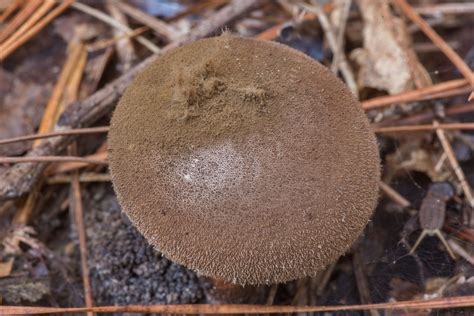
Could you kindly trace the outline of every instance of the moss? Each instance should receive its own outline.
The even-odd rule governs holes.
[[[280,44],[226,36],[199,41],[168,52],[141,74],[124,94],[114,114],[109,135],[110,165],[114,187],[123,209],[147,240],[171,259],[202,274],[242,284],[254,284],[282,282],[314,274],[339,257],[360,234],[370,217],[378,196],[379,160],[376,142],[367,120],[358,103],[339,79],[322,66],[303,54]]]

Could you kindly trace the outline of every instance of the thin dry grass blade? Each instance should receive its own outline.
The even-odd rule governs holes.
[[[464,61],[446,42],[441,36],[439,36],[433,28],[408,4],[406,0],[394,0],[398,7],[403,11],[405,15],[417,25],[423,32],[446,56],[456,67],[470,83],[474,89],[474,75],[472,71],[468,65]]]
[[[13,0],[4,11],[0,15],[0,23],[2,23],[7,19],[17,10],[21,8],[22,5],[23,7],[23,0]],[[0,41],[1,43],[1,39]]]
[[[236,304],[216,305],[205,304],[161,305],[147,305],[111,306],[101,306],[89,308],[62,308],[40,307],[14,306],[0,306],[0,314],[23,315],[29,314],[72,313],[78,313],[90,311],[99,313],[116,313],[120,312],[137,313],[183,314],[195,315],[200,314],[255,314],[266,313],[270,314],[283,313],[327,312],[332,311],[361,311],[374,309],[375,310],[398,310],[441,309],[471,307],[474,306],[474,296],[459,296],[455,297],[450,297],[425,300],[419,300],[361,305],[329,306],[279,306],[257,305],[240,305]]]
[[[22,163],[33,162],[77,162],[86,164],[90,164],[107,165],[108,163],[103,160],[98,160],[81,157],[65,156],[49,156],[33,157],[26,156],[22,157],[0,157],[0,164]]]
[[[17,38],[16,37],[14,42],[6,42],[0,46],[0,60],[4,59],[39,32],[48,24],[70,6],[75,0],[64,0],[54,9],[50,12],[42,19],[37,23]]]
[[[101,127],[86,128],[78,129],[72,129],[52,132],[46,133],[34,134],[16,137],[0,140],[0,145],[3,145],[13,143],[33,140],[37,139],[48,138],[57,136],[74,135],[94,134],[97,133],[107,133],[109,129],[108,125]]]
[[[4,41],[22,25],[27,19],[31,17],[31,16],[42,3],[41,1],[28,1],[27,3],[15,16],[0,32],[0,45]]]
[[[432,98],[437,94],[451,90],[468,87],[469,82],[465,79],[455,79],[427,87],[398,94],[379,97],[360,102],[363,109],[368,110],[388,106],[395,103],[413,102],[427,98]]]
[[[419,125],[396,126],[384,127],[376,127],[372,129],[376,133],[392,133],[411,132],[432,131],[438,128],[445,130],[474,130],[474,123],[449,123],[447,124],[439,124],[438,127],[431,124]]]

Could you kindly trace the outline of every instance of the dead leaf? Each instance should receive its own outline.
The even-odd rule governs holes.
[[[411,40],[407,31],[404,23],[400,18],[396,17],[391,13],[388,0],[358,0],[358,4],[364,21],[363,36],[363,42],[364,48],[359,48],[352,51],[351,56],[360,66],[358,74],[358,82],[361,87],[369,87],[387,91],[391,94],[400,93],[411,89],[415,86],[420,88],[429,85],[431,81],[426,71],[419,62],[414,51],[410,46]]]
[[[35,230],[32,227],[24,225],[16,225],[5,235],[1,243],[4,247],[4,254],[17,254],[22,252],[20,246],[20,242],[25,244],[34,249],[44,249],[45,247],[41,242],[32,236],[36,234]]]
[[[407,138],[400,137],[400,146],[398,146],[395,152],[386,156],[386,169],[387,171],[384,177],[384,181],[388,183],[391,182],[391,179],[401,172],[408,172],[415,171],[424,173],[430,177],[432,181],[444,181],[449,177],[449,173],[436,170],[436,164],[441,156],[441,152],[438,152],[427,145],[430,140],[422,136],[419,137],[411,136]]]

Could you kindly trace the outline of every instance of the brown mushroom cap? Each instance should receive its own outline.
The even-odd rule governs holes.
[[[282,282],[314,274],[339,257],[359,235],[370,218],[378,196],[379,159],[376,141],[365,116],[358,103],[341,81],[321,65],[300,52],[276,43],[226,36],[201,40],[166,53],[140,75],[124,94],[113,116],[109,137],[109,158],[113,184],[122,208],[146,239],[167,257],[204,275],[242,284],[257,284]]]

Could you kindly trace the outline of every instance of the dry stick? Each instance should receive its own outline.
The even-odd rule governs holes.
[[[72,5],[74,8],[94,17],[111,26],[125,33],[129,34],[134,31],[128,27],[129,26],[124,25],[103,12],[79,2],[77,2]],[[136,36],[136,40],[151,51],[156,54],[156,53],[160,52],[160,48],[146,38],[142,36]]]
[[[65,172],[74,171],[84,167],[88,167],[88,164],[79,162],[62,162],[60,163],[51,165],[45,172],[46,175],[60,174]],[[98,152],[93,154],[85,156],[84,158],[95,160],[104,161],[108,160],[107,159],[107,152]]]
[[[339,24],[339,28],[337,38],[336,45],[336,49],[334,52],[333,58],[331,66],[331,70],[335,73],[337,73],[340,64],[341,56],[344,52],[344,39],[347,22],[349,16],[350,8],[353,0],[344,0],[342,11]]]
[[[5,139],[0,140],[0,145],[2,145],[19,142],[28,141],[36,139],[48,138],[52,137],[70,135],[80,135],[87,134],[102,133],[106,133],[110,130],[108,126],[103,126],[101,127],[83,128],[57,131],[46,133],[33,134],[22,136]]]
[[[452,148],[447,138],[443,129],[441,128],[439,123],[435,120],[432,124],[435,126],[437,135],[439,139],[451,165],[457,177],[460,182],[465,195],[471,207],[474,207],[474,200],[470,186],[467,182],[463,171],[459,165]]]
[[[472,88],[468,86],[466,86],[466,87],[448,90],[447,91],[435,93],[430,96],[427,96],[419,99],[419,101],[422,101],[427,100],[432,101],[436,99],[446,98],[465,94],[469,94],[472,90]]]
[[[18,163],[41,162],[78,162],[90,164],[108,165],[107,161],[95,160],[81,157],[65,156],[45,156],[35,157],[25,156],[23,157],[0,157],[0,164],[13,163]]]
[[[87,243],[83,215],[83,209],[81,192],[78,172],[77,170],[72,174],[72,178],[70,184],[70,202],[72,206],[76,228],[79,239],[79,244],[81,268],[84,291],[85,303],[85,307],[92,307],[94,303],[93,302],[89,268],[88,263]],[[74,143],[69,146],[69,152],[72,154],[77,154],[76,143]],[[93,312],[88,312],[87,316],[93,316]]]
[[[323,10],[316,4],[312,6],[307,5],[303,3],[299,3],[299,6],[308,11],[315,13],[318,17],[318,19],[325,33],[328,42],[330,47],[333,52],[337,51],[337,44],[336,39],[334,35],[332,27],[329,20]],[[341,52],[339,64],[339,69],[341,73],[344,78],[347,85],[354,95],[358,96],[358,88],[351,69],[344,54]]]
[[[180,12],[175,15],[168,18],[165,18],[165,21],[169,23],[178,20],[191,14],[199,14],[206,9],[211,10],[223,5],[227,3],[229,1],[227,0],[202,0],[188,6],[184,11]]]
[[[474,256],[470,254],[462,247],[457,243],[453,240],[451,239],[447,241],[447,242],[449,246],[452,250],[454,252],[458,255],[465,259],[467,261],[472,265],[474,265]]]
[[[77,65],[81,50],[83,50],[78,42],[74,41],[68,45],[68,56],[50,97],[42,118],[39,129],[39,133],[51,131],[57,121],[59,114],[62,110],[61,99],[70,77]],[[33,188],[22,202],[21,205],[15,215],[13,222],[19,224],[25,224],[28,222],[30,215],[33,211],[37,200],[42,183],[41,179]],[[36,140],[33,144],[33,148],[37,146],[42,141]]]
[[[58,16],[72,4],[76,0],[65,0],[49,13],[40,21],[33,26],[32,28],[27,31],[10,46],[8,47],[0,46],[0,60],[4,59],[23,44],[35,35],[41,30],[49,23]]]
[[[405,15],[417,25],[423,32],[446,56],[456,67],[461,73],[470,83],[474,89],[474,75],[471,69],[457,53],[445,42],[443,38],[439,36],[429,24],[422,18],[419,15],[405,0],[394,0],[398,7],[403,11]]]
[[[103,77],[106,68],[112,56],[113,52],[113,48],[108,47],[103,54],[97,57],[90,59],[87,64],[86,68],[88,75],[87,77],[81,86],[79,98],[81,100],[86,98],[96,91],[100,81]],[[86,49],[87,51],[87,44]]]
[[[157,54],[148,58],[114,81],[84,100],[71,104],[61,116],[59,123],[58,129],[67,129],[83,127],[91,125],[99,118],[113,110],[116,101],[132,81],[134,77],[158,58],[159,54]],[[188,34],[180,37],[175,41],[164,48],[161,52],[171,49],[210,35],[218,29],[252,8],[258,6],[260,3],[252,0],[235,0],[207,19],[203,21]],[[26,163],[16,165],[8,169],[1,175],[2,179],[0,182],[0,200],[5,199],[17,198],[30,190],[37,179],[46,166],[45,164],[30,164]],[[72,140],[72,136],[60,136],[44,140],[42,144],[28,152],[28,157],[33,157],[53,155],[61,151]]]
[[[231,314],[290,313],[319,312],[342,311],[386,310],[390,311],[394,310],[441,309],[470,307],[474,306],[474,295],[472,296],[460,296],[431,299],[359,305],[327,306],[281,306],[230,304],[212,305],[214,304],[192,304],[170,305],[140,305],[118,306],[101,306],[89,308],[85,307],[73,308],[43,307],[15,306],[0,306],[0,314],[21,315],[29,314],[74,313],[78,313],[90,311],[104,313],[116,313],[120,312],[135,313],[146,313],[189,314],[195,315],[202,314]]]
[[[399,205],[403,208],[407,208],[411,206],[411,203],[405,198],[401,195],[395,190],[387,184],[384,182],[380,180],[379,183],[380,189],[393,201]]]
[[[84,292],[85,304],[86,307],[92,307],[93,303],[92,292],[89,273],[89,269],[87,259],[87,251],[86,236],[83,218],[82,198],[80,189],[80,185],[78,171],[76,170],[72,175],[70,186],[70,204],[72,207],[74,215],[74,221],[79,239],[80,258]],[[87,52],[84,43],[80,39],[77,45],[80,49],[79,60],[74,70],[71,74],[66,87],[61,105],[68,104],[78,99],[79,90],[87,63]],[[68,146],[68,153],[73,156],[77,154],[77,146],[75,142]],[[93,312],[88,312],[87,316],[93,316]],[[78,33],[79,39],[82,34]],[[63,111],[64,107],[60,110]]]
[[[452,14],[470,14],[474,13],[474,3],[446,3],[444,4],[428,5],[420,7],[415,7],[414,10],[419,13],[417,14],[428,15]]]
[[[464,79],[455,79],[427,87],[398,94],[379,97],[364,101],[361,102],[362,108],[368,110],[382,107],[390,105],[396,103],[413,102],[425,98],[430,98],[438,93],[446,92],[447,91],[465,87],[468,85],[468,81]]]
[[[98,173],[84,172],[79,175],[79,180],[81,183],[84,182],[110,182],[111,180],[110,174],[106,173]],[[57,184],[67,184],[71,183],[73,175],[56,175],[48,178],[47,177],[46,183],[50,185]]]
[[[431,131],[440,128],[444,130],[474,130],[474,123],[447,123],[445,124],[439,124],[438,127],[431,124],[419,125],[394,126],[388,127],[376,127],[371,129],[376,133],[393,133],[406,132],[427,131]]]
[[[330,264],[326,267],[324,269],[322,272],[322,275],[316,289],[316,296],[321,297],[332,276],[337,264],[337,261]]]
[[[149,30],[149,28],[147,27],[141,27],[136,29],[129,33],[125,33],[118,36],[115,36],[112,38],[101,40],[91,44],[87,45],[87,51],[91,53],[99,50],[107,48],[113,45],[118,41],[122,39],[131,39]]]
[[[53,130],[61,111],[62,111],[60,103],[64,93],[64,90],[72,74],[78,65],[78,62],[84,49],[82,43],[75,41],[70,43],[69,48],[69,53],[62,70],[53,90],[48,102],[44,111],[43,118],[40,124],[38,131],[39,134],[48,132]],[[41,141],[38,139],[33,144],[34,147],[38,145]]]
[[[432,109],[428,109],[421,112],[405,117],[384,120],[376,123],[372,123],[372,128],[387,127],[398,125],[410,125],[417,124],[421,122],[429,121],[431,122],[436,116]],[[470,112],[474,111],[474,103],[466,103],[468,104],[454,105],[449,107],[445,109],[445,114],[448,116],[453,116]]]
[[[13,0],[5,9],[0,15],[0,23],[3,23],[11,15],[18,9],[23,5],[23,0]]]
[[[7,39],[12,33],[30,17],[41,4],[41,1],[28,1],[27,3],[15,16],[0,32],[0,43]]]
[[[146,13],[131,5],[124,2],[117,2],[116,4],[119,9],[127,15],[131,17],[135,20],[142,23],[147,26],[155,32],[159,38],[161,38],[168,42],[171,42],[171,40],[179,35],[179,32],[171,26],[164,22]]]
[[[127,70],[131,68],[137,58],[136,52],[132,42],[131,38],[124,38],[116,42],[115,47],[116,53],[118,57],[119,61],[119,65],[122,72]],[[125,34],[130,34],[133,32],[128,23],[127,18],[123,12],[116,6],[117,1],[113,0],[105,0],[105,7],[108,12],[113,19],[126,28],[123,29],[128,29],[130,32],[125,32],[116,28],[113,29],[113,33],[117,36]]]
[[[353,253],[352,259],[353,269],[356,281],[357,288],[359,293],[359,297],[362,304],[369,304],[372,302],[370,293],[370,289],[367,278],[367,274],[365,270],[366,263],[365,265],[360,254],[360,250],[356,249]],[[369,312],[371,316],[380,316],[379,312],[372,308]]]

